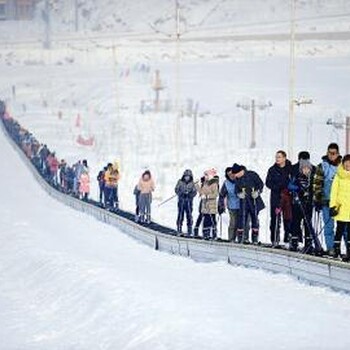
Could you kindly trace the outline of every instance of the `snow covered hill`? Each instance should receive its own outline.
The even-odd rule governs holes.
[[[0,337],[2,350],[62,350],[70,349],[79,350],[100,349],[175,350],[195,349],[212,350],[235,349],[327,349],[342,350],[350,345],[347,335],[350,298],[321,288],[309,287],[283,276],[220,264],[203,264],[153,251],[133,241],[117,230],[57,203],[42,190],[0,131],[0,160],[3,165],[0,174]]]
[[[185,0],[148,0],[144,1],[130,0],[102,0],[98,1],[87,0],[78,2],[78,22],[81,29],[96,31],[137,32],[151,32],[155,30],[166,32],[174,32],[176,12],[175,7],[177,1],[180,8],[180,23],[183,30],[202,30],[210,28],[217,28],[251,26],[262,24],[280,23],[284,21],[289,21],[290,15],[290,2],[285,0]],[[333,23],[333,31],[339,25],[339,16],[350,13],[350,2],[345,0],[313,0],[309,1],[297,1],[298,18],[311,21],[303,29],[316,30],[318,26],[327,28],[322,17],[338,17],[327,29],[331,29]],[[75,29],[75,11],[74,2],[70,0],[52,1],[52,14],[53,26],[59,31],[71,31]],[[38,18],[44,3],[43,1],[38,9]]]

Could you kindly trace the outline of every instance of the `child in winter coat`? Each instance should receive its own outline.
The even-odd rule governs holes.
[[[86,168],[84,168],[80,176],[79,183],[79,191],[80,195],[83,200],[87,200],[90,190],[90,179],[88,171]]]
[[[193,198],[196,196],[197,192],[193,178],[193,174],[191,170],[187,169],[184,173],[180,180],[179,179],[175,188],[175,192],[178,197],[178,209],[177,226],[177,230],[178,234],[182,234],[182,226],[185,214],[187,221],[187,235],[190,236],[192,235],[193,218],[192,216],[193,204]]]
[[[140,191],[138,204],[139,208],[139,219],[141,223],[145,223],[149,224],[151,221],[151,211],[152,193],[155,189],[155,184],[153,179],[149,170],[146,170],[142,175],[136,188]]]
[[[196,188],[201,198],[201,213],[203,216],[203,238],[207,240],[211,238],[216,240],[217,234],[217,225],[216,221],[217,207],[217,201],[219,194],[219,180],[216,169],[212,168],[204,172],[204,182],[201,186],[197,183]],[[209,234],[212,233],[212,235]]]
[[[335,239],[334,240],[334,257],[338,257],[340,254],[340,250],[341,238],[345,229],[347,233],[346,254],[344,261],[350,261],[350,155],[348,154],[343,158],[341,167],[340,165],[334,178],[331,189],[330,206],[330,214],[337,223]]]

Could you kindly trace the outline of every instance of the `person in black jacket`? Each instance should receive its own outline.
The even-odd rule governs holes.
[[[101,169],[98,174],[97,179],[99,187],[99,200],[100,204],[104,203],[104,199],[105,187],[105,174],[107,170],[107,166],[105,166],[102,171]]]
[[[184,217],[186,214],[187,224],[187,235],[190,236],[192,235],[193,219],[192,215],[193,205],[193,200],[197,193],[197,192],[193,178],[193,174],[191,170],[187,169],[183,174],[182,178],[178,180],[177,184],[175,188],[175,192],[178,197],[178,209],[177,226],[177,230],[178,234],[182,234],[182,228]]]
[[[292,194],[293,199],[292,204],[292,229],[291,250],[296,251],[298,246],[298,242],[302,242],[303,238],[301,224],[303,224],[305,235],[304,248],[305,252],[312,253],[312,243],[311,230],[313,230],[312,224],[313,204],[313,181],[316,169],[307,158],[310,157],[308,152],[299,152],[299,161],[293,166],[291,180],[288,186],[288,188]]]
[[[284,151],[281,150],[277,152],[275,157],[276,161],[274,165],[269,168],[265,183],[267,187],[271,190],[270,195],[270,233],[271,243],[274,245],[278,245],[280,238],[280,229],[281,217],[283,214],[284,240],[285,243],[289,242],[289,236],[291,233],[292,209],[291,197],[288,189],[288,185],[290,178],[292,169],[292,165]]]
[[[231,171],[234,175],[236,183],[236,191],[237,195],[240,199],[240,208],[238,217],[237,234],[238,242],[243,242],[243,235],[248,215],[250,215],[252,232],[252,243],[258,243],[259,226],[258,215],[261,210],[265,208],[264,203],[260,195],[264,187],[264,183],[256,172],[247,170],[244,166],[235,163],[233,166]]]

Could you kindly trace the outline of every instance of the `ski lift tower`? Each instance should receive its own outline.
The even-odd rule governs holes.
[[[155,77],[152,88],[155,92],[154,109],[155,112],[159,112],[160,110],[160,92],[165,89],[161,81],[160,76],[160,71],[158,70],[156,70],[155,75]]]

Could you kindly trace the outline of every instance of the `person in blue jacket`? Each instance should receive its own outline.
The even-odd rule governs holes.
[[[335,143],[330,143],[327,149],[327,154],[322,157],[322,162],[317,166],[313,182],[314,200],[315,211],[318,213],[322,211],[322,216],[324,224],[324,235],[327,252],[332,255],[334,243],[334,221],[330,214],[330,196],[333,180],[342,161],[342,157],[339,153],[339,146]]]
[[[236,190],[236,183],[234,174],[232,172],[232,167],[228,167],[225,171],[225,180],[220,190],[219,197],[218,208],[218,212],[221,216],[225,211],[227,207],[229,215],[228,240],[236,242],[237,234],[237,229],[238,217],[240,206],[240,200],[237,195]]]

